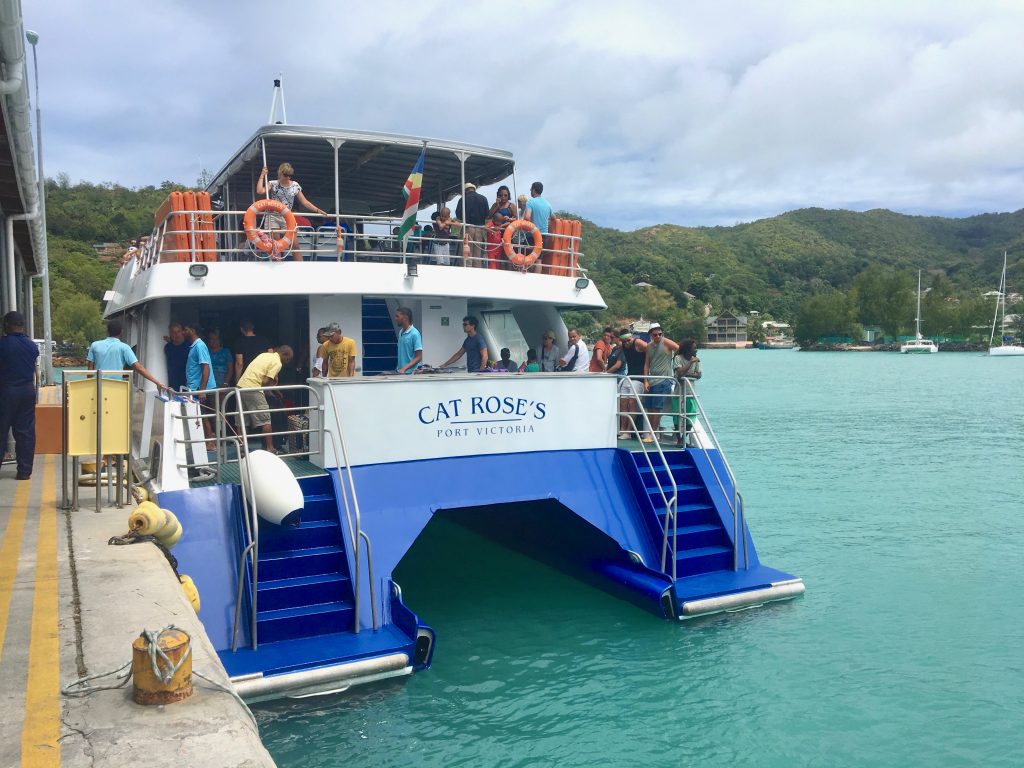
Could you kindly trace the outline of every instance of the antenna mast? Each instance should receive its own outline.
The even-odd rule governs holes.
[[[268,124],[288,124],[283,83],[283,76],[280,72],[278,77],[273,80],[273,95]],[[278,104],[278,98],[280,95],[280,102],[281,120],[275,120]]]

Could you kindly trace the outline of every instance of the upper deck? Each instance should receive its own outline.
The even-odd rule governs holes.
[[[514,198],[517,188],[513,155],[502,150],[416,137],[273,124],[257,130],[216,174],[204,193],[187,192],[170,198],[156,213],[153,233],[137,257],[122,269],[107,304],[108,315],[159,298],[364,293],[398,296],[454,296],[508,303],[537,302],[570,308],[604,308],[604,301],[584,271],[580,222],[561,219],[545,238],[539,258],[529,269],[512,264],[499,240],[501,229],[453,226],[450,237],[440,238],[422,230],[431,224],[427,208],[453,203],[467,182],[482,186],[507,179]],[[266,254],[252,242],[254,229],[265,225],[261,215],[247,226],[244,220],[248,207],[257,199],[256,184],[264,164],[273,171],[282,161],[294,165],[304,196],[329,215],[296,210],[296,229],[287,231],[289,246],[280,253]],[[422,151],[425,159],[416,232],[404,244],[397,235],[404,207],[403,186]],[[531,252],[533,243],[516,244],[514,253]]]

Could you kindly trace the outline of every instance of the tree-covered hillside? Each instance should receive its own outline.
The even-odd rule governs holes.
[[[625,232],[584,222],[584,263],[609,306],[601,313],[572,313],[567,320],[588,330],[641,317],[660,320],[672,336],[703,336],[705,308],[760,312],[794,324],[811,297],[821,307],[839,292],[846,297],[842,306],[830,308],[830,315],[863,324],[881,322],[904,331],[913,324],[914,308],[907,309],[907,287],[919,268],[924,270],[926,288],[936,283],[935,303],[940,295],[947,304],[933,306],[932,317],[949,317],[949,328],[962,326],[981,311],[975,305],[981,293],[997,288],[1004,249],[1010,253],[1009,286],[1024,291],[1024,212],[980,215],[962,219],[907,216],[880,209],[863,213],[809,208],[737,226],[693,228],[665,225]],[[119,264],[102,260],[92,244],[110,242],[121,244],[152,229],[153,213],[170,191],[183,188],[172,182],[132,190],[116,184],[70,183],[65,175],[47,181],[47,221],[50,238],[54,337],[82,344],[101,333],[100,304],[104,291],[111,286]],[[881,270],[860,279],[861,297],[855,295],[858,277],[871,267]],[[971,303],[958,314],[945,305]]]

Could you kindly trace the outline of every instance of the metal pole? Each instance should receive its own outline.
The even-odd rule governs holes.
[[[263,168],[268,168],[267,178],[265,186],[265,197],[269,200],[269,185],[270,181],[269,176],[269,169],[267,165],[267,159],[265,143],[265,140],[262,136],[260,140],[261,142],[263,164]]]
[[[96,447],[95,486],[96,490],[95,497],[96,513],[100,512],[101,508],[101,494],[102,484],[100,481],[101,467],[103,458],[102,449],[102,377],[97,369],[95,377],[96,381],[96,394],[95,398],[96,414]]]
[[[27,31],[26,36],[32,47],[33,57],[36,108],[37,152],[40,215],[42,220],[43,241],[42,246],[42,296],[41,294],[44,343],[43,366],[43,384],[50,385],[54,384],[52,361],[52,334],[50,296],[50,283],[48,263],[48,251],[45,196],[45,177],[43,167],[43,150],[41,124],[41,110],[39,97],[38,66],[36,47],[39,37],[35,32]]]

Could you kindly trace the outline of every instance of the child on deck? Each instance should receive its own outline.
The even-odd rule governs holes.
[[[490,269],[501,269],[500,259],[501,261],[502,239],[504,225],[503,221],[504,217],[500,214],[494,214],[487,223],[486,228],[486,238],[487,244],[486,251],[487,267]]]

